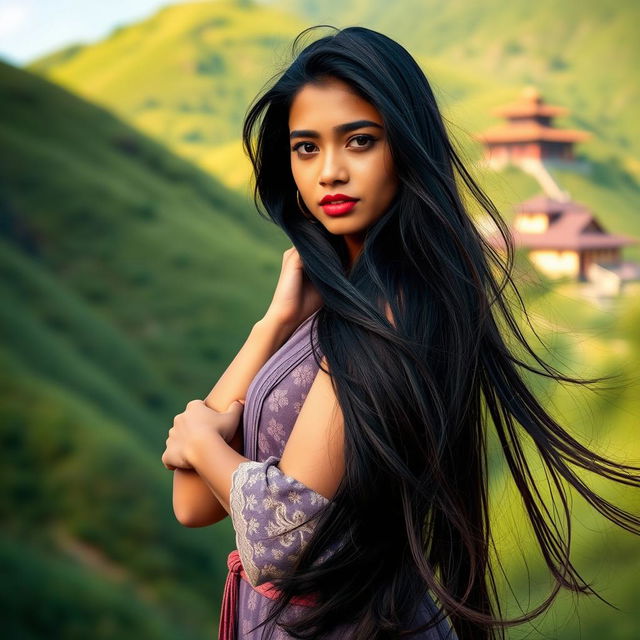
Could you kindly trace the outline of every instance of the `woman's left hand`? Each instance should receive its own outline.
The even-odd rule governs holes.
[[[188,469],[194,469],[190,461],[194,447],[205,446],[208,438],[217,433],[228,443],[233,439],[242,418],[244,403],[237,400],[231,403],[226,412],[219,412],[207,406],[203,400],[195,399],[186,404],[185,411],[175,416],[173,426],[169,431],[166,443],[166,449],[162,456],[163,465],[172,471],[177,468]]]

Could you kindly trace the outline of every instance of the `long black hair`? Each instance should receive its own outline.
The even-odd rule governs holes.
[[[314,321],[344,419],[345,475],[333,499],[331,512],[323,512],[293,571],[272,581],[282,592],[264,623],[276,621],[294,595],[320,593],[319,604],[278,625],[295,637],[319,638],[339,623],[357,622],[352,640],[397,637],[422,596],[432,594],[461,640],[503,638],[505,628],[533,619],[551,605],[560,588],[596,594],[570,563],[570,532],[565,541],[534,482],[524,451],[522,431],[532,440],[561,499],[568,524],[570,515],[563,478],[608,519],[635,533],[640,533],[640,519],[595,494],[570,468],[572,464],[622,483],[640,487],[639,467],[616,463],[586,448],[550,416],[525,383],[518,366],[547,378],[583,385],[597,384],[607,378],[580,379],[564,375],[533,352],[515,319],[504,291],[510,284],[532,326],[512,275],[515,249],[506,223],[463,165],[450,140],[429,82],[411,55],[393,39],[371,29],[352,25],[316,40],[297,53],[298,41],[318,24],[302,31],[292,44],[293,60],[246,112],[242,141],[254,168],[254,201],[289,237],[301,256],[306,273],[324,300]],[[298,207],[290,160],[288,114],[295,93],[306,84],[339,78],[380,111],[400,184],[389,209],[367,231],[362,250],[351,265],[344,238],[305,218]],[[490,553],[487,423],[492,421],[507,465],[521,496],[546,562],[556,581],[551,594],[538,608],[519,618],[502,619]],[[493,220],[506,246],[506,261],[475,226],[460,192],[462,183]],[[507,338],[513,338],[539,363],[540,369],[517,357]],[[338,551],[319,563],[324,549],[339,540]],[[393,314],[393,323],[386,317],[386,303]]]

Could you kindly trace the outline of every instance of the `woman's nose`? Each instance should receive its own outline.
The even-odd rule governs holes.
[[[338,153],[333,151],[329,151],[325,154],[319,179],[320,184],[331,184],[336,181],[345,182],[348,177],[348,172],[346,168],[344,158]]]

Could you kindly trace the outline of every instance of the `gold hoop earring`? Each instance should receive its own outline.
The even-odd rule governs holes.
[[[317,224],[317,220],[312,216],[307,215],[307,214],[304,210],[300,200],[300,195],[298,190],[296,188],[296,198],[298,206],[302,213],[304,217],[308,219],[312,224]]]

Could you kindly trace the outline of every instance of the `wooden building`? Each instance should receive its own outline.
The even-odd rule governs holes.
[[[550,277],[570,276],[580,281],[590,280],[591,265],[596,265],[611,272],[620,274],[621,279],[634,279],[638,276],[636,263],[623,263],[621,253],[622,247],[639,241],[631,236],[608,233],[587,207],[572,200],[562,201],[543,195],[538,195],[516,206],[516,213],[510,229],[516,247],[527,247],[529,258],[536,267]],[[504,241],[498,232],[486,236],[493,246],[504,249]]]
[[[550,160],[570,163],[574,161],[573,144],[591,138],[591,133],[579,130],[555,128],[552,121],[554,117],[565,115],[570,111],[564,107],[546,104],[537,90],[533,87],[527,87],[523,91],[519,99],[512,103],[492,109],[492,114],[506,118],[507,122],[490,128],[473,136],[482,143],[485,149],[484,162],[490,166],[498,168],[507,164],[517,164],[523,160],[536,160],[541,161]]]

